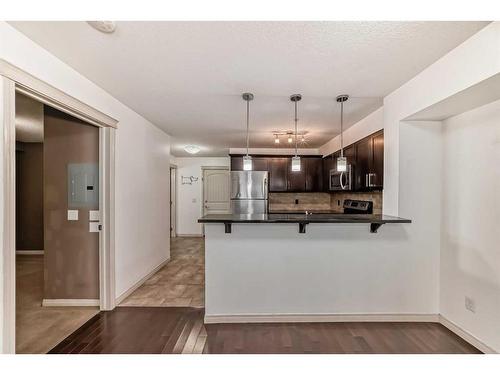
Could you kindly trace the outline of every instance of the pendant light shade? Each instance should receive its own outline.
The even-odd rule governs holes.
[[[339,157],[337,159],[337,171],[339,172],[343,172],[347,171],[347,160],[344,156],[343,151],[343,108],[344,102],[348,100],[349,96],[347,95],[340,95],[336,97],[336,101],[341,104],[341,130],[340,134],[341,142],[341,153]]]
[[[251,93],[244,93],[243,92],[242,97],[246,102],[246,154],[243,158],[243,170],[246,171],[251,171],[252,169],[252,159],[250,155],[249,154],[249,103],[252,99],[253,101],[254,95]]]
[[[294,102],[295,118],[294,117],[295,126],[295,155],[292,159],[291,168],[292,172],[299,172],[301,169],[301,162],[300,158],[297,153],[297,124],[298,120],[297,113],[297,106],[298,102],[302,99],[300,94],[295,94],[290,97],[290,101]]]

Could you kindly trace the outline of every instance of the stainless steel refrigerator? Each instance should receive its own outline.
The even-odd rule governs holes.
[[[231,171],[231,212],[237,214],[260,214],[268,212],[268,172],[264,171]]]

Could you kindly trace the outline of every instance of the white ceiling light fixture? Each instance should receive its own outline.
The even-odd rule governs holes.
[[[200,151],[200,147],[199,147],[195,145],[186,145],[184,148],[185,151],[191,154],[196,154]]]
[[[116,23],[113,21],[87,21],[88,24],[95,29],[101,32],[108,34],[113,33],[116,29]]]
[[[295,124],[295,155],[296,156],[292,157],[292,162],[291,169],[293,172],[297,172],[301,170],[301,163],[299,155],[298,157],[297,146],[297,124],[298,120],[297,113],[297,104],[301,99],[301,95],[299,94],[295,94],[290,97],[290,101],[294,102],[294,108],[295,116],[294,120]]]
[[[288,134],[288,143],[292,143],[293,141],[292,134]]]
[[[340,121],[341,127],[340,137],[341,143],[341,152],[340,157],[337,158],[337,171],[341,172],[345,172],[347,169],[347,161],[343,153],[343,110],[344,102],[348,101],[349,96],[344,94],[345,95],[340,95],[336,97],[336,101],[341,104],[341,123]]]
[[[243,170],[246,171],[251,171],[252,169],[252,159],[250,155],[249,154],[249,102],[254,99],[254,95],[251,93],[244,93],[243,92],[242,97],[246,102],[246,154],[243,158]]]
[[[277,144],[281,143],[280,142],[279,136],[280,135],[276,134],[275,135],[274,143]]]

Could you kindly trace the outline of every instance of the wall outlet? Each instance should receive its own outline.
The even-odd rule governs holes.
[[[299,204],[299,200],[297,199],[295,199],[295,204]]]
[[[196,198],[192,198],[192,203],[196,203],[197,202]]]
[[[339,206],[341,205],[341,201],[339,199],[337,202],[338,207]]]
[[[474,313],[475,313],[475,303],[473,299],[467,296],[465,298],[465,308],[470,311]]]

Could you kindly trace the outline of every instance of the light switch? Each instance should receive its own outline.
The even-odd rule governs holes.
[[[78,219],[78,210],[68,210],[67,213],[67,220],[70,221],[77,221]]]
[[[99,228],[100,223],[98,222],[89,222],[89,232],[98,232],[100,231]]]
[[[89,213],[89,221],[100,221],[100,212],[97,210],[90,210]]]

